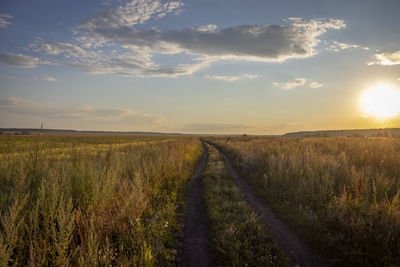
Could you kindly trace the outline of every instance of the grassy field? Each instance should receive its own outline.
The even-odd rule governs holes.
[[[389,138],[267,138],[253,137],[225,137],[211,139],[215,144],[228,154],[247,181],[258,195],[271,205],[278,214],[288,222],[321,252],[339,265],[358,266],[398,266],[400,259],[400,140]]]
[[[202,147],[199,139],[180,137],[161,137],[137,136],[133,137],[35,136],[0,136],[0,265],[28,265],[32,266],[67,265],[79,266],[138,265],[152,265],[167,266],[175,264],[176,250],[176,242],[181,226],[178,219],[180,215],[186,181],[191,174],[202,151]]]
[[[205,197],[209,219],[211,241],[214,260],[218,266],[295,266],[278,246],[268,229],[260,218],[255,213],[247,202],[229,174],[224,161],[218,152],[208,144],[207,149],[209,153],[209,159],[208,164],[204,173]]]
[[[175,266],[182,226],[182,216],[187,180],[192,174],[203,151],[199,138],[172,136],[37,136],[0,136],[0,266],[12,265],[75,266]],[[207,139],[226,153],[254,192],[313,247],[339,266],[397,266],[400,261],[400,139],[386,138],[291,138],[243,137],[211,137]],[[213,147],[207,145],[209,153],[207,167],[204,173],[204,190],[214,261],[219,265],[284,266],[293,264],[281,250],[260,218],[253,211],[230,176],[221,157]]]

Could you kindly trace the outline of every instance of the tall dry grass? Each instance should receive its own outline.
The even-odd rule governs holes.
[[[186,181],[201,153],[201,145],[198,139],[186,138],[176,138],[170,139],[150,137],[131,138],[125,137],[0,137],[0,266],[11,265],[27,265],[31,266],[52,265],[64,266],[131,265],[174,265],[175,259],[176,237],[180,228],[178,221],[179,210]]]
[[[208,144],[206,144],[209,155],[207,165],[203,175],[204,187],[204,197],[206,205],[208,217],[208,223],[210,234],[210,243],[214,260],[217,266],[294,266],[294,264],[283,251],[279,246],[267,227],[259,216],[255,213],[230,175],[224,160],[217,150]]]
[[[300,230],[309,229],[304,233],[309,235],[309,239],[328,256],[343,265],[396,266],[400,261],[400,139],[383,138],[270,138],[230,137],[214,139],[215,143],[229,154],[241,171],[245,179],[251,184],[258,194],[273,205],[278,212]]]

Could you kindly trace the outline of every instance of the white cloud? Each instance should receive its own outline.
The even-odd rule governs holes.
[[[122,6],[98,11],[97,15],[78,26],[82,29],[93,30],[97,28],[103,28],[114,29],[122,27],[131,27],[137,24],[142,24],[151,19],[152,18],[161,18],[170,13],[177,10],[184,5],[183,3],[174,1],[163,3],[159,0],[133,0],[126,3]]]
[[[46,77],[33,77],[34,80],[41,80],[45,81],[56,82],[57,80],[56,78],[48,76],[44,76]]]
[[[6,14],[0,14],[0,28],[6,28],[7,26],[7,25],[11,24],[10,19],[14,18],[10,15]]]
[[[240,79],[240,76],[226,76],[210,75],[204,75],[205,78],[211,79],[222,80],[232,82],[236,81]]]
[[[112,125],[119,125],[125,127],[131,127],[130,129],[135,130],[137,126],[142,129],[145,127],[149,127],[149,129],[162,126],[163,118],[159,116],[147,114],[127,109],[106,109],[96,108],[89,105],[80,105],[58,106],[40,104],[22,99],[16,98],[0,98],[0,117],[7,118],[13,117],[17,120],[21,118],[27,119],[32,118],[40,119],[43,121],[55,121],[59,123],[67,122],[70,124],[75,122],[81,125],[101,125],[104,130],[104,123]]]
[[[47,42],[40,38],[37,38],[35,42],[29,46],[36,52],[41,52],[48,55],[58,55],[62,54],[67,58],[71,57],[79,59],[86,58],[86,59],[91,58],[98,58],[97,54],[93,52],[89,52],[78,46],[70,43],[56,42]]]
[[[279,87],[283,88],[284,89],[292,89],[296,87],[305,85],[305,84],[307,80],[304,78],[297,78],[292,81],[289,81],[285,83],[281,84],[277,82],[274,82],[273,85]]]
[[[400,64],[400,51],[397,51],[393,52],[389,52],[377,54],[375,54],[376,61],[368,63],[368,65],[378,64],[381,65],[396,65]]]
[[[324,32],[328,29],[340,29],[346,27],[346,25],[343,20],[337,19],[333,19],[327,20],[325,19],[307,20],[303,18],[299,17],[293,18],[295,17],[292,17],[287,19],[287,20],[292,22],[294,26],[299,27],[303,27],[308,28],[310,32],[315,32],[315,34],[319,34],[320,31]],[[323,26],[321,29],[321,22],[323,22]]]
[[[36,68],[39,63],[39,59],[34,57],[26,56],[21,54],[1,53],[0,54],[0,63],[1,63],[21,68]]]
[[[221,80],[230,82],[234,82],[239,80],[248,79],[253,79],[258,77],[258,75],[250,74],[242,74],[244,75],[232,76],[228,76],[210,75],[204,75],[205,78],[212,79]]]
[[[310,85],[311,88],[319,88],[323,86],[323,84],[321,83],[315,82],[311,82]]]
[[[354,48],[359,48],[365,50],[369,50],[369,48],[368,47],[364,47],[356,44],[352,44],[346,43],[341,42],[333,41],[331,45],[328,47],[327,48],[328,51],[331,51],[338,52],[342,50],[346,50]]]
[[[247,79],[254,79],[258,77],[258,75],[254,74],[243,74],[242,76]]]
[[[195,30],[202,32],[216,32],[217,30],[217,25],[213,24],[210,24],[196,28],[192,28]]]
[[[124,76],[153,77],[176,77],[184,75],[191,75],[201,69],[208,67],[212,60],[194,58],[192,64],[179,64],[175,67],[163,67],[153,62],[151,54],[137,50],[133,50],[131,51],[120,55],[108,56],[110,57],[104,56],[101,62],[89,63],[91,62],[66,62],[61,64],[83,71],[93,74],[114,74]]]
[[[288,81],[284,83],[273,82],[273,85],[284,89],[292,89],[296,87],[303,86],[307,83],[307,79],[303,78],[297,78],[292,81]],[[323,84],[322,83],[314,82],[309,82],[309,86],[312,88],[319,88],[323,86]]]

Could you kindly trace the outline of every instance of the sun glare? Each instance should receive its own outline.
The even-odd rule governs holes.
[[[400,89],[390,84],[382,83],[373,86],[367,89],[364,93],[361,98],[360,104],[364,112],[368,114],[376,117],[379,119],[387,119],[395,117],[400,115]]]

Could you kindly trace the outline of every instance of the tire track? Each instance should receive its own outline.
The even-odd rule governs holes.
[[[182,248],[177,265],[182,267],[191,266],[215,266],[212,260],[209,243],[209,234],[207,224],[207,217],[203,194],[203,187],[202,174],[205,168],[208,156],[206,146],[203,144],[204,151],[196,171],[189,183],[187,193],[187,198],[185,204],[185,212]]]
[[[320,257],[304,244],[295,232],[294,232],[282,221],[276,217],[276,216],[265,203],[255,196],[248,184],[242,179],[232,166],[227,156],[215,146],[212,143],[211,145],[216,148],[223,157],[233,178],[243,194],[259,216],[262,218],[279,244],[286,253],[290,257],[298,264],[301,266],[319,267],[320,266],[330,266],[325,260]]]

